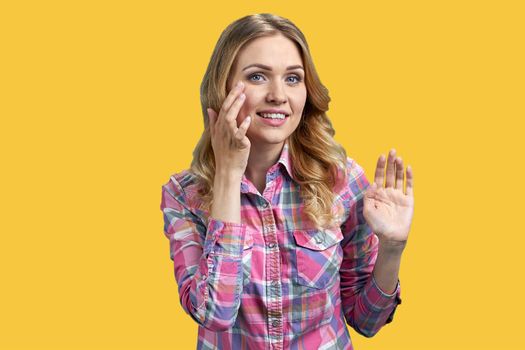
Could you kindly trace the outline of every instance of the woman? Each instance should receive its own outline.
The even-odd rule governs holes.
[[[300,30],[286,18],[268,14],[257,14],[242,18],[229,25],[219,38],[201,86],[201,97],[205,129],[195,151],[191,168],[173,175],[162,188],[162,209],[165,222],[164,232],[170,241],[170,253],[183,309],[199,324],[197,349],[353,349],[346,322],[358,333],[371,338],[384,324],[391,322],[396,307],[401,302],[398,275],[401,256],[406,244],[413,212],[412,172],[408,166],[406,173],[407,187],[403,193],[404,169],[402,160],[391,150],[387,161],[383,155],[379,157],[374,182],[370,187],[361,167],[333,139],[334,131],[326,113],[330,99],[315,70],[306,40]]]

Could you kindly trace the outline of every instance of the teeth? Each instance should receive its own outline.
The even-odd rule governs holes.
[[[262,117],[272,119],[285,119],[285,115],[284,114],[276,113],[259,113]]]

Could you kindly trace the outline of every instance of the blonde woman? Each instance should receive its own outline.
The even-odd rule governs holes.
[[[330,99],[316,72],[305,37],[297,27],[287,19],[269,14],[257,14],[244,17],[229,25],[220,36],[201,85],[201,99],[205,129],[195,149],[191,168],[172,175],[162,189],[161,209],[164,215],[164,232],[170,243],[170,252],[182,307],[198,324],[198,349],[353,349],[346,323],[363,336],[372,337],[384,325],[392,321],[395,309],[401,302],[398,275],[401,257],[407,241],[413,214],[413,176],[409,166],[406,170],[406,190],[402,191],[405,176],[403,163],[393,148],[387,157],[379,156],[373,185],[369,185],[362,169],[333,138],[335,132],[326,113]]]

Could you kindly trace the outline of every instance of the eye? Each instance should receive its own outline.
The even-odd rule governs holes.
[[[299,84],[297,83],[301,82],[301,77],[296,75],[291,75],[293,76],[289,76],[288,78],[292,78],[296,80],[295,81],[291,81],[292,84]]]
[[[248,79],[251,81],[262,81],[259,79],[254,80],[253,78],[256,77],[262,77],[262,75],[258,73],[255,73],[250,75],[249,74]]]

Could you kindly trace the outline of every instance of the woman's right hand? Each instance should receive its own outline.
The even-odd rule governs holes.
[[[245,95],[243,94],[244,84],[240,81],[229,93],[224,101],[218,114],[211,108],[207,108],[212,146],[215,157],[216,171],[238,177],[240,180],[244,173],[247,165],[251,143],[246,135],[247,130],[250,124],[251,120],[250,116],[244,119],[240,126],[237,128],[237,117],[241,107],[245,99]]]

